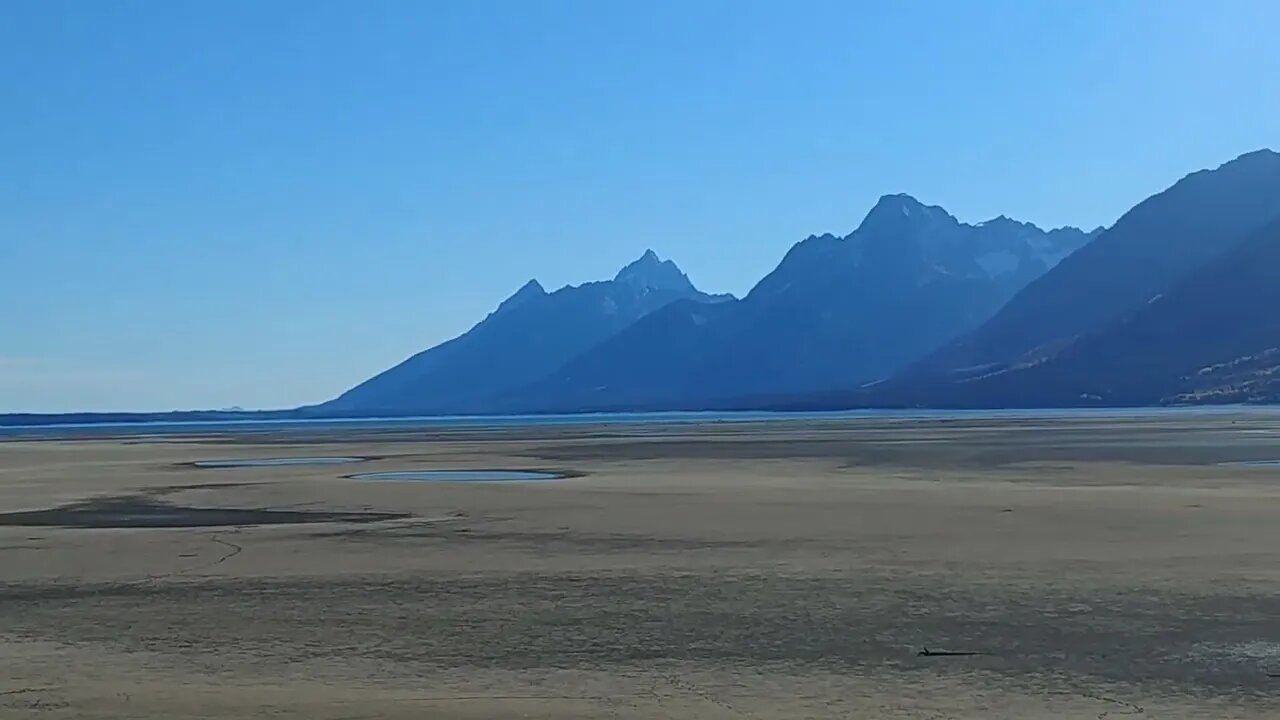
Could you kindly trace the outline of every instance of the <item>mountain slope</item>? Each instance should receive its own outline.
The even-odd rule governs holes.
[[[1280,268],[1280,223],[1278,219],[1217,259],[1202,266],[1132,312],[1076,339],[1051,357],[1037,363],[963,381],[932,393],[935,399],[951,404],[1016,406],[1139,405],[1185,402],[1280,402]]]
[[[660,259],[650,250],[620,271],[613,280],[568,287],[548,294],[537,281],[530,281],[467,333],[416,355],[348,391],[335,400],[315,408],[316,412],[330,414],[480,412],[492,409],[492,397],[540,378],[572,357],[601,342],[646,315],[676,300],[713,303],[726,300],[699,292],[673,262]]]
[[[1073,228],[1046,232],[1003,217],[975,226],[961,223],[939,207],[923,205],[906,194],[883,196],[856,231],[846,237],[812,236],[793,247],[775,270],[759,282],[743,301],[714,309],[680,302],[653,314],[571,361],[542,381],[505,397],[507,409],[534,410],[706,407],[726,398],[785,394],[835,388],[887,375],[989,317],[1017,290],[1087,242],[1091,236]]]
[[[1224,252],[1253,231],[1280,215],[1280,155],[1267,149],[1244,155],[1215,169],[1193,173],[1166,190],[1142,202],[1091,243],[1022,290],[990,320],[974,332],[956,340],[907,373],[902,380],[918,382],[929,373],[955,371],[981,372],[988,365],[1031,361],[1141,305],[1182,276]]]

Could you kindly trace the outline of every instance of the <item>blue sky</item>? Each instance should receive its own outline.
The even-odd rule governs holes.
[[[1280,4],[1269,2],[1046,0],[946,2],[484,2],[210,2],[8,0],[0,12],[0,412],[286,406],[323,400],[404,357],[466,329],[532,276],[551,287],[605,277],[649,247],[677,261],[703,290],[743,293],[807,233],[851,231],[880,194],[905,191],[971,222],[1005,214],[1046,226],[1111,224],[1129,206],[1187,173],[1266,145],[1280,150]]]

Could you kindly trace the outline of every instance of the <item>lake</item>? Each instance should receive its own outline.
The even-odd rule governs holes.
[[[959,419],[1018,418],[1037,419],[1071,417],[1089,418],[1162,416],[1243,412],[1280,414],[1280,406],[1249,406],[1233,405],[1188,407],[941,410],[918,409],[892,410],[861,410],[818,412],[766,412],[762,411],[718,412],[591,413],[583,414],[490,416],[447,416],[376,418],[245,420],[165,422],[116,422],[12,426],[0,424],[0,437],[149,436],[319,430],[327,431],[428,430],[605,424],[620,425],[653,425],[657,424],[809,421],[871,418],[876,419]]]

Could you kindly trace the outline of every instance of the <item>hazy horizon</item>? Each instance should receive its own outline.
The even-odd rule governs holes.
[[[1132,205],[1189,174],[1263,147],[1280,148],[1279,54],[1269,29],[1280,23],[1280,7],[1264,2],[1086,4],[1006,1],[967,6],[939,1],[887,7],[834,3],[697,2],[623,6],[573,2],[531,5],[361,3],[81,4],[12,3],[0,12],[0,57],[13,71],[0,76],[9,111],[1,115],[0,296],[12,312],[0,340],[0,413],[290,407],[325,400],[405,357],[463,332],[532,277],[549,289],[610,277],[649,247],[677,263],[703,292],[743,294],[807,234],[849,233],[882,194],[905,192],[973,224],[1002,214],[1044,227],[1109,225]]]

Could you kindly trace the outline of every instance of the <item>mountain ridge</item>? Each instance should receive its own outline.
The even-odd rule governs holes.
[[[784,394],[831,382],[848,372],[870,376],[888,371],[985,317],[1026,281],[1044,271],[1058,259],[1037,249],[1052,248],[1065,255],[1087,242],[1090,235],[1072,227],[1046,232],[1032,224],[993,219],[986,228],[961,222],[940,206],[926,205],[905,192],[881,196],[854,231],[841,238],[832,234],[811,235],[791,247],[776,268],[759,281],[742,300],[717,313],[677,303],[643,319],[523,391],[505,396],[502,408],[514,411],[587,409],[643,403],[647,407],[689,407],[734,395],[745,388],[753,393]],[[931,316],[927,322],[891,323],[864,313],[872,305],[899,315]],[[997,272],[978,263],[979,251],[1003,251],[1009,272]],[[895,332],[890,342],[878,342],[876,336]]]
[[[1139,203],[1089,245],[1028,286],[982,326],[890,378],[857,391],[832,392],[827,400],[814,399],[800,406],[933,407],[1009,407],[1176,402],[1208,397],[1195,388],[1183,392],[1159,371],[1160,362],[1174,367],[1180,357],[1189,355],[1160,335],[1165,358],[1123,375],[1124,357],[1142,357],[1141,346],[1124,343],[1125,334],[1141,336],[1143,323],[1160,321],[1168,332],[1170,316],[1150,316],[1149,306],[1160,304],[1187,281],[1229,259],[1250,243],[1263,244],[1253,236],[1265,229],[1273,233],[1280,218],[1280,153],[1263,150],[1247,153],[1216,168],[1194,172]],[[1220,329],[1242,333],[1265,326],[1266,318],[1258,313],[1269,301],[1259,300],[1253,314],[1218,317],[1219,328],[1195,323],[1197,313],[1189,304],[1181,307],[1179,321],[1187,324],[1188,335],[1181,340],[1188,346],[1221,343]],[[1103,368],[1112,368],[1110,387],[1092,384],[1082,367],[1091,367],[1101,381]],[[1163,394],[1150,390],[1139,393],[1133,388],[1152,387],[1157,376],[1168,386]],[[1230,367],[1242,358],[1226,353],[1214,362]],[[1247,279],[1253,270],[1240,263],[1235,272]],[[1230,296],[1234,288],[1220,279],[1221,295]],[[1213,304],[1206,292],[1201,302]]]
[[[610,279],[549,292],[531,280],[468,333],[421,353],[475,369],[483,366],[505,341],[494,340],[485,353],[457,349],[498,319],[523,350],[547,344],[559,321],[549,315],[532,320],[533,309],[564,301],[567,309],[589,296],[587,316],[613,318],[555,346],[540,362],[504,365],[503,383],[470,385],[457,375],[430,397],[410,382],[391,388],[401,410],[491,413],[770,407],[780,406],[875,407],[981,405],[989,388],[987,403],[1021,405],[1065,400],[1059,391],[1036,396],[1002,388],[1027,367],[1077,367],[1068,362],[1115,323],[1233,249],[1280,214],[1280,154],[1261,149],[1186,176],[1134,206],[1114,224],[1087,232],[1070,226],[1048,230],[1003,215],[971,224],[903,192],[880,196],[855,229],[846,235],[813,234],[791,246],[778,264],[740,299],[700,293],[674,263],[648,250]],[[1262,362],[1242,355],[1216,359],[1236,375]],[[1101,368],[1102,359],[1071,361]],[[1137,313],[1151,323],[1171,320]],[[404,374],[395,367],[380,376]]]
[[[1221,256],[1196,269],[1141,306],[1077,337],[1039,362],[1002,369],[958,381],[949,388],[932,388],[919,394],[938,403],[968,406],[1128,406],[1181,404],[1193,402],[1280,402],[1280,314],[1268,310],[1280,306],[1280,221],[1278,217]]]
[[[1070,337],[1148,299],[1182,274],[1211,259],[1218,252],[1211,241],[1219,236],[1239,239],[1280,213],[1280,154],[1264,149],[1244,154],[1217,167],[1190,173],[1164,190],[1141,201],[1078,253],[1063,260],[1054,273],[1048,273],[1031,283],[987,323],[972,334],[960,338],[921,362],[914,371],[942,371],[999,362],[1011,362],[1045,343]],[[1059,308],[1068,303],[1077,311],[1052,315],[1047,308]],[[1087,282],[1081,276],[1088,272],[1094,273]]]
[[[416,354],[332,400],[311,409],[318,414],[433,412],[442,413],[483,412],[489,399],[546,374],[577,353],[600,342],[645,315],[681,298],[714,303],[725,299],[699,292],[673,262],[661,260],[649,249],[639,258],[626,266],[613,279],[566,286],[548,293],[537,280],[530,280],[466,333]]]

